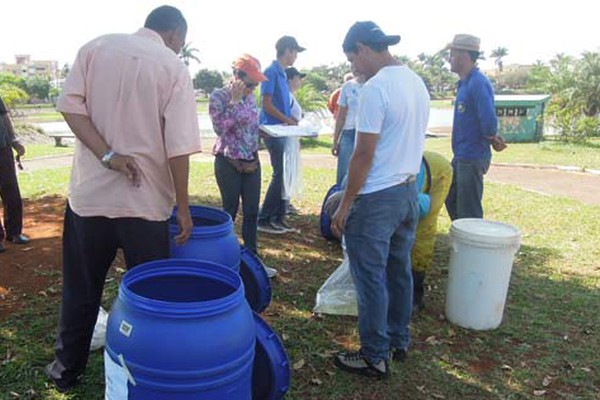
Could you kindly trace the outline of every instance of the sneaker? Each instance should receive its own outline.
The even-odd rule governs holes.
[[[75,387],[79,382],[79,377],[71,380],[66,380],[57,378],[53,370],[55,365],[55,360],[53,362],[45,366],[44,371],[45,375],[52,381],[56,388],[60,393],[65,393],[69,391]]]
[[[360,352],[349,352],[351,353],[341,352],[334,356],[334,362],[337,367],[345,371],[371,377],[380,378],[380,379],[388,377],[389,373],[388,360],[382,360],[375,364],[372,363]]]
[[[297,233],[300,231],[290,225],[285,221],[281,221],[279,222],[273,222],[272,225],[274,225],[285,230],[285,232],[290,232]]]
[[[273,234],[283,234],[287,232],[287,230],[281,226],[277,226],[276,224],[267,222],[259,222],[257,226],[257,230],[260,232],[268,233]]]
[[[13,243],[14,244],[27,244],[30,240],[28,237],[22,234],[18,234],[20,235],[12,236],[7,236],[6,240]]]
[[[407,352],[405,349],[397,348],[392,348],[391,352],[392,356],[392,360],[395,361],[403,362],[406,360],[407,356]]]
[[[276,269],[265,266],[264,267],[266,273],[269,278],[274,278],[278,273],[278,271]]]
[[[289,204],[286,211],[286,215],[299,215],[299,210],[291,204]]]

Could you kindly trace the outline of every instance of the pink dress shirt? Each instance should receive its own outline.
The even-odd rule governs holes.
[[[59,112],[87,115],[111,149],[120,154],[133,156],[142,170],[141,187],[134,188],[123,174],[105,168],[93,153],[78,140],[75,145],[75,153],[69,191],[69,203],[73,211],[79,216],[130,217],[141,218],[153,221],[164,221],[170,217],[175,198],[174,186],[169,168],[168,159],[201,151],[195,98],[189,72],[173,51],[166,47],[161,37],[154,31],[143,28],[132,34],[110,34],[94,39],[81,48],[65,83],[56,107]]]

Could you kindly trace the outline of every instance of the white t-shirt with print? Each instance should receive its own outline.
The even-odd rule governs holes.
[[[403,182],[411,176],[418,174],[424,148],[424,144],[429,115],[429,94],[421,78],[406,66],[386,66],[366,82],[361,90],[357,120],[357,132],[364,134],[376,134],[380,136],[376,148],[371,168],[359,194],[365,194],[379,191]]]

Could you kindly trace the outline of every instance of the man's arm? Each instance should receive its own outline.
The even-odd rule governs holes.
[[[189,155],[185,155],[174,157],[169,159],[169,164],[172,177],[174,183],[177,208],[177,213],[176,217],[180,231],[175,237],[176,244],[180,245],[187,241],[191,233],[193,227],[193,223],[190,215],[189,206],[189,195],[188,191],[189,171]]]
[[[23,145],[19,141],[16,136],[13,125],[8,113],[4,113],[2,117],[5,123],[6,129],[7,127],[8,137],[9,141],[13,149],[17,152],[18,156],[23,156],[25,153],[25,149]]]
[[[342,131],[346,120],[348,108],[343,106],[339,106],[337,116],[335,120],[335,124],[333,141],[332,148],[332,155],[337,156],[339,152],[339,143]]]
[[[265,112],[275,118],[279,120],[283,123],[289,125],[297,125],[298,121],[290,117],[286,116],[273,105],[271,96],[263,93],[262,98],[262,106]]]
[[[111,149],[99,133],[89,117],[86,115],[70,113],[62,113],[67,123],[77,139],[81,141],[84,145],[94,153],[100,161]],[[124,174],[129,179],[134,186],[139,186],[141,182],[141,171],[133,157],[114,153],[108,164],[109,168]]]
[[[348,181],[344,196],[338,209],[334,215],[331,226],[333,233],[338,237],[342,236],[349,210],[356,196],[365,182],[371,167],[377,143],[380,135],[357,132],[356,138],[357,140],[356,146],[350,160],[348,175]]]

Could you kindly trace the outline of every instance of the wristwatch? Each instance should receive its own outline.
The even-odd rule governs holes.
[[[102,165],[108,169],[111,169],[110,162],[116,153],[114,151],[110,150],[109,150],[102,156],[101,161]]]

